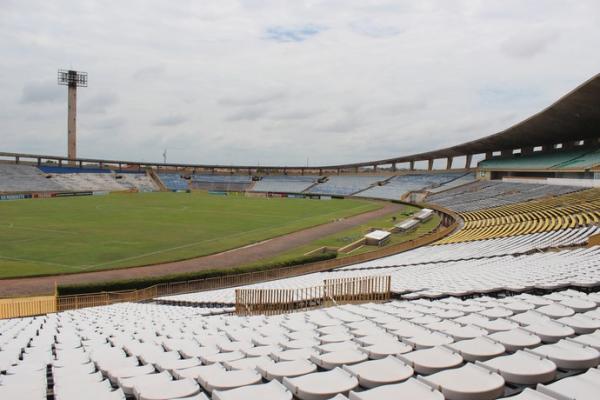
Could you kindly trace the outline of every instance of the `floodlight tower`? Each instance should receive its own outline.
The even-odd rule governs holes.
[[[72,70],[68,70],[58,69],[58,84],[61,85],[68,86],[68,158],[73,161],[77,156],[76,147],[76,129],[77,87],[88,87],[88,79],[87,72],[83,72]]]

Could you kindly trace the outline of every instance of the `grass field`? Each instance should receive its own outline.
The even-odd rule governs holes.
[[[214,196],[201,193],[141,193],[98,196],[13,201],[0,203],[0,278],[82,272],[142,265],[197,257],[239,247],[337,219],[374,210],[380,207],[379,203],[353,199],[322,201],[303,199],[249,198],[241,196]]]
[[[269,262],[279,262],[296,258],[321,247],[341,248],[363,237],[373,228],[388,230],[398,223],[410,217],[413,213],[417,212],[419,208],[406,205],[402,211],[390,214],[383,217],[371,219],[369,222],[331,235],[325,236],[308,244],[283,253],[275,257],[268,259]],[[423,223],[416,229],[410,232],[404,233],[393,234],[387,245],[402,243],[419,237],[429,232],[438,226],[440,220],[439,216],[435,215],[430,219]],[[363,246],[349,253],[339,253],[337,258],[343,258],[349,256],[373,251],[379,249],[377,246]],[[261,263],[249,263],[250,267]],[[392,216],[396,216],[396,221],[392,221]]]

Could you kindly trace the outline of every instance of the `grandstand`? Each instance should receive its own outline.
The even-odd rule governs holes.
[[[400,199],[404,195],[411,192],[438,189],[447,187],[457,180],[464,178],[469,180],[460,180],[465,183],[473,180],[473,173],[457,172],[459,173],[416,174],[398,175],[388,180],[384,181],[382,185],[375,185],[356,194],[358,196],[396,200]]]
[[[198,175],[194,174],[190,176],[190,184],[191,188],[195,189],[211,191],[243,192],[249,189],[252,182],[252,176],[230,175]]]
[[[327,181],[317,184],[306,191],[305,193],[330,195],[335,196],[345,196],[352,195],[367,189],[369,187],[387,179],[382,176],[338,176],[334,175],[328,177]]]
[[[555,196],[576,191],[583,189],[581,187],[571,186],[547,185],[542,183],[538,184],[532,184],[516,182],[478,181],[472,183],[432,195],[427,198],[428,202],[440,205],[458,212],[464,212],[493,207],[504,205],[509,205],[551,196]]]
[[[155,164],[6,153],[0,167],[0,194],[159,190],[162,185],[172,191],[197,190],[247,192],[262,196],[291,193],[314,197],[367,197],[398,200],[418,191],[428,208],[412,215],[415,220],[437,213],[444,222],[431,241],[409,240],[401,254],[384,247],[375,256],[353,259],[348,263],[335,259],[278,269],[216,275],[201,280],[164,283],[165,291],[159,295],[155,285],[141,290],[49,297],[50,309],[58,312],[31,316],[26,307],[12,307],[23,317],[0,320],[0,399],[49,399],[228,400],[264,398],[269,400],[382,399],[467,400],[524,399],[553,400],[598,398],[600,383],[600,190],[597,186],[599,176],[598,127],[600,123],[600,76],[595,77],[544,111],[497,134],[444,149],[383,160],[320,167],[244,166]],[[389,283],[379,301],[348,297],[339,303],[328,282],[339,281],[342,294],[373,280]],[[263,296],[290,299],[283,313]],[[466,168],[452,170],[454,157],[466,156]],[[446,159],[446,171],[432,171],[434,160]],[[475,171],[470,167],[472,155],[486,155]],[[414,171],[414,162],[427,161],[427,171]],[[248,303],[239,293],[260,294]],[[409,163],[408,171],[398,172],[396,163]]]
[[[189,186],[187,180],[181,177],[181,175],[172,173],[162,173],[158,175],[160,179],[163,183],[169,190],[176,191],[188,190]]]
[[[317,182],[318,177],[310,176],[277,175],[276,175],[274,176],[264,176],[260,181],[256,182],[252,190],[255,192],[278,193],[299,193],[303,192],[312,186]]]

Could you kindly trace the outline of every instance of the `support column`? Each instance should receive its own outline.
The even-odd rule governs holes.
[[[376,172],[377,171],[378,165],[376,164],[374,164],[373,167],[374,172]]]
[[[71,161],[77,158],[76,145],[76,119],[77,87],[74,85],[69,85],[68,88],[68,157]]]
[[[504,157],[509,157],[513,155],[513,150],[511,149],[505,149],[501,151],[501,156]]]
[[[471,168],[472,160],[472,154],[470,154],[466,156],[466,160],[465,167],[467,169]]]
[[[493,152],[486,152],[485,155],[485,159],[488,160],[493,158]]]
[[[452,167],[453,157],[448,157],[447,159],[446,170],[450,170]]]
[[[428,160],[428,171],[432,171],[433,169],[434,160],[433,159],[429,159],[431,160]]]
[[[413,160],[411,160],[410,163],[410,168],[409,166],[410,171],[414,171],[415,170],[414,165],[415,165],[415,161]]]
[[[395,172],[397,171],[397,165],[396,163],[392,163],[392,171]]]

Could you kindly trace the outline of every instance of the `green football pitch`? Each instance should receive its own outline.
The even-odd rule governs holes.
[[[304,199],[254,198],[239,196],[216,196],[203,193],[140,193],[96,196],[8,201],[0,203],[0,278],[83,272],[143,265],[192,258],[240,247],[337,219],[370,211],[381,207],[377,202],[351,199],[323,201]]]

